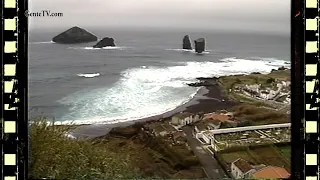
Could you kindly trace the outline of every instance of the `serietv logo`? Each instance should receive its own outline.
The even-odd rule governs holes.
[[[42,10],[38,12],[30,12],[27,10],[28,11],[24,11],[26,12],[24,13],[26,17],[62,17],[63,15],[63,13],[52,12],[49,10]]]

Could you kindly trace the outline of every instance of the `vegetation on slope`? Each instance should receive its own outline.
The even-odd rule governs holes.
[[[130,153],[126,152],[120,153],[116,153],[110,150],[112,148],[106,144],[98,141],[78,140],[74,140],[67,137],[66,132],[70,129],[66,126],[48,126],[45,118],[36,118],[30,126],[30,135],[29,173],[29,177],[33,179],[45,178],[60,179],[105,179],[109,178],[113,179],[118,178],[122,178],[139,177],[137,173],[138,171],[135,167],[130,164]]]
[[[176,146],[172,147],[160,137],[151,137],[144,134],[140,127],[136,127],[118,128],[108,136],[94,139],[72,139],[67,137],[66,134],[73,126],[48,126],[45,118],[37,118],[30,127],[30,159],[29,172],[30,178],[37,179],[42,178],[65,179],[124,179],[158,178],[156,177],[166,178],[201,178],[205,176],[198,159],[193,153],[184,146]]]

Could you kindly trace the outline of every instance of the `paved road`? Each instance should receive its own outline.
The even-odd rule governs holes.
[[[226,178],[227,180],[227,176],[222,168],[215,158],[213,158],[213,155],[208,152],[205,151],[202,147],[202,145],[197,139],[193,138],[192,133],[192,127],[188,126],[186,126],[182,128],[183,130],[187,135],[187,137],[188,143],[194,152],[197,157],[199,157],[199,159],[201,163],[202,164],[206,174],[207,174],[208,178],[213,179],[222,179]]]

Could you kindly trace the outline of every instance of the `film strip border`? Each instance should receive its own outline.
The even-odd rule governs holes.
[[[319,114],[319,101],[320,103],[319,94],[319,77],[320,73],[319,56],[319,5],[317,0],[306,0],[304,17],[305,19],[305,128],[304,139],[305,144],[304,164],[305,162],[304,170],[305,180],[319,180]]]
[[[28,136],[27,131],[28,130],[27,125],[26,105],[27,79],[27,51],[26,47],[27,35],[27,19],[24,15],[24,12],[27,7],[26,1],[14,0],[5,0],[1,2],[2,10],[2,24],[1,33],[2,49],[1,53],[2,57],[1,78],[2,82],[1,91],[1,148],[2,152],[1,157],[1,180],[8,180],[27,179],[27,172],[28,158],[27,154],[28,150],[27,141]]]

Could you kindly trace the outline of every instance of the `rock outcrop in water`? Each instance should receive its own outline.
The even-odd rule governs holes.
[[[195,45],[195,52],[199,53],[203,53],[201,52],[205,51],[205,39],[204,38],[200,38],[194,41]]]
[[[65,44],[84,43],[89,42],[97,41],[97,37],[94,35],[83,29],[79,27],[75,26],[56,36],[51,40],[54,42],[64,44]]]
[[[114,42],[114,39],[112,38],[106,37],[104,38],[97,43],[97,44],[92,47],[95,48],[100,48],[110,46],[114,47],[116,46]]]
[[[189,36],[187,35],[185,35],[183,39],[183,49],[192,50],[191,42]]]

